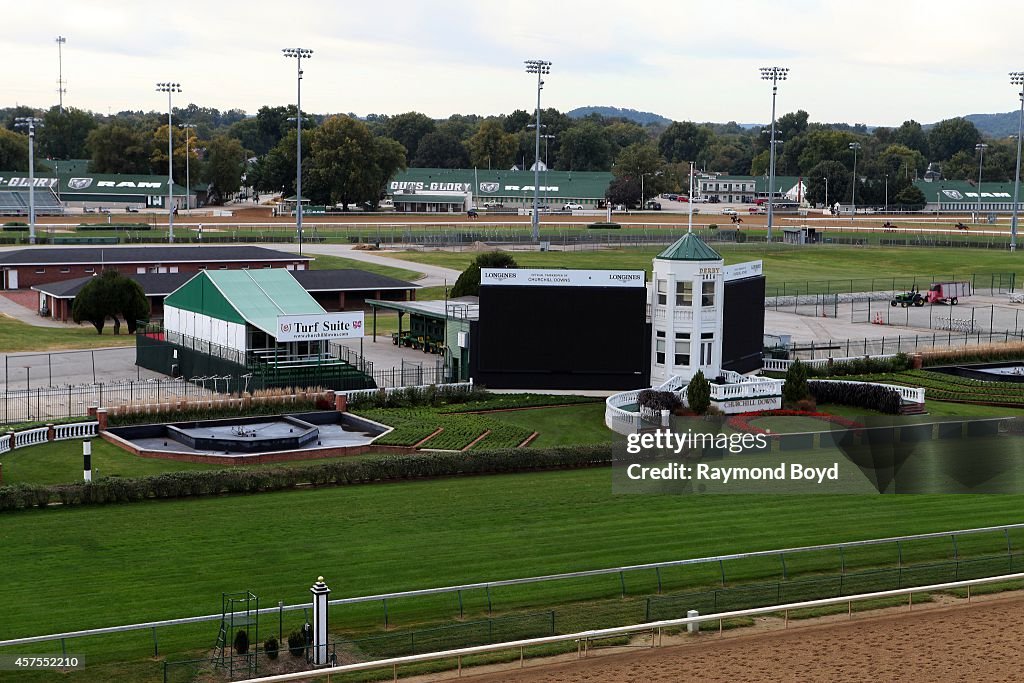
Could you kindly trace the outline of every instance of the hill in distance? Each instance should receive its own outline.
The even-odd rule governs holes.
[[[566,113],[571,118],[582,118],[593,114],[597,114],[607,118],[621,118],[629,120],[643,126],[650,124],[667,125],[671,124],[673,120],[651,112],[643,112],[633,109],[608,106],[584,106],[572,110]]]
[[[963,117],[974,124],[982,135],[993,138],[1003,138],[1017,134],[1019,122],[1019,110],[1005,113],[993,114],[970,114]]]

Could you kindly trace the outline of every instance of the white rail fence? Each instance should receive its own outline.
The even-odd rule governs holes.
[[[382,392],[386,394],[390,394],[411,389],[425,389],[429,386],[434,386],[438,389],[456,389],[460,388],[470,390],[474,387],[473,382],[471,378],[470,381],[462,383],[452,383],[431,385],[409,386],[384,387],[373,389],[354,390],[338,392],[343,394],[350,398],[355,398],[372,397],[378,395]]]
[[[243,680],[239,683],[285,683],[291,681],[309,680],[343,674],[391,668],[394,680],[398,681],[398,666],[448,659],[457,661],[458,676],[462,674],[462,657],[519,649],[520,665],[524,666],[525,648],[558,643],[576,642],[578,657],[586,657],[590,641],[640,634],[651,634],[651,648],[658,646],[664,629],[684,627],[718,621],[720,633],[726,619],[783,613],[788,627],[789,611],[818,608],[835,605],[848,605],[848,613],[852,619],[852,603],[872,600],[908,596],[908,606],[913,607],[913,594],[967,588],[969,602],[971,586],[1024,580],[1024,572],[1006,575],[870,593],[786,604],[646,623],[629,626],[583,631],[575,633],[505,642],[380,660],[325,668],[317,670],[275,675]]]
[[[808,367],[815,368],[823,368],[828,366],[829,362],[837,363],[864,360],[865,356],[856,356],[852,357],[844,357],[828,358],[809,360],[800,360],[801,363]],[[781,372],[786,372],[795,361],[791,360],[780,359],[764,358],[762,367],[764,371]],[[894,358],[896,354],[886,354],[884,355],[875,355],[869,356],[873,360],[882,360]]]
[[[49,426],[44,426],[17,432],[12,432],[6,435],[0,435],[0,454],[16,449],[49,442]],[[98,421],[54,425],[54,441],[96,437],[98,433]]]
[[[847,380],[825,379],[814,379],[809,380],[813,382],[822,382],[855,385],[869,384],[886,388],[897,392],[904,401],[915,403],[925,403],[925,389],[918,387],[909,387],[905,386],[870,382],[860,382]]]

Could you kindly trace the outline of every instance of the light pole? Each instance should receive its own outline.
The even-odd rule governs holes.
[[[772,111],[770,145],[769,198],[768,196],[767,240],[770,245],[772,239],[773,217],[773,207],[775,175],[775,121],[777,82],[786,80],[789,69],[784,67],[760,67],[761,79],[772,81]]]
[[[885,174],[885,198],[884,213],[888,214],[888,174]]]
[[[825,208],[829,210],[831,215],[830,206],[828,200],[828,178],[823,176],[823,180],[825,184]]]
[[[980,223],[982,210],[981,205],[982,194],[981,190],[982,186],[982,171],[984,152],[988,145],[984,143],[978,143],[975,148],[979,153],[979,166],[977,190],[978,195],[977,206],[977,215],[975,221]]]
[[[1011,72],[1010,75],[1011,84],[1022,88],[1019,97],[1021,103],[1017,139],[1017,154],[1013,201],[1013,209],[1011,227],[1011,234],[1010,251],[1013,252],[1016,248],[1016,240],[1018,221],[1018,206],[1021,163],[1021,149],[1022,133],[1024,133],[1024,72]]]
[[[852,201],[851,222],[854,222],[856,211],[856,203],[855,198],[857,177],[856,172],[857,151],[861,148],[861,144],[857,142],[853,142],[849,144],[849,149],[853,150],[854,155],[853,172]]]
[[[285,57],[296,59],[297,65],[297,155],[296,178],[296,201],[297,233],[299,248],[299,255],[302,255],[302,241],[303,237],[302,226],[302,200],[301,181],[302,177],[301,160],[301,122],[302,118],[301,101],[302,60],[311,58],[314,50],[302,48],[286,48],[281,50]]]
[[[35,127],[42,124],[42,119],[35,117],[15,117],[15,126],[27,128],[29,141],[29,243],[34,245],[36,241],[35,234],[35,215],[34,192],[35,181],[34,176],[34,143]]]
[[[172,94],[176,92],[183,92],[179,83],[163,82],[165,83],[157,83],[157,91],[168,93],[168,178],[168,210],[169,232],[169,243],[174,243],[174,212],[173,189],[173,135],[172,112]]]
[[[541,136],[545,142],[545,155],[544,159],[545,163],[545,204],[548,204],[548,196],[547,196],[549,184],[548,177],[549,165],[548,146],[548,142],[550,139],[554,139],[555,135],[551,134],[545,134]]]
[[[539,188],[540,132],[541,124],[540,120],[541,112],[540,106],[541,98],[541,92],[544,82],[542,76],[550,73],[551,62],[543,60],[525,60],[526,72],[537,75],[537,95],[535,140],[534,191],[532,221],[532,240],[539,243]]]
[[[58,60],[59,72],[58,83],[59,105],[59,112],[63,114],[63,94],[67,91],[64,87],[65,83],[62,77],[62,45],[66,43],[66,38],[62,36],[58,36],[55,40],[58,46]]]
[[[190,154],[189,147],[191,131],[195,129],[197,125],[184,123],[178,126],[186,131],[186,208],[190,210],[191,206],[190,173]]]

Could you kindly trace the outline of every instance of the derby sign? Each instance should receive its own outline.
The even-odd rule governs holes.
[[[359,338],[364,337],[364,312],[314,314],[300,315],[281,315],[277,317],[277,333],[276,337],[279,342],[324,340],[342,338]]]

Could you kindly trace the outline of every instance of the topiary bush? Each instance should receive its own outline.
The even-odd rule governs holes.
[[[303,656],[305,652],[306,642],[305,637],[299,630],[290,632],[287,638],[289,651],[292,656],[297,658]]]
[[[810,395],[807,379],[807,366],[798,360],[792,363],[787,371],[785,380],[782,391],[784,404],[793,405],[802,400],[807,399]]]
[[[686,390],[688,407],[698,414],[703,414],[707,412],[711,402],[710,384],[704,375],[702,371],[698,370],[687,386]]]
[[[246,630],[241,630],[237,631],[233,642],[233,648],[237,655],[244,655],[248,653],[249,649],[249,638]]]
[[[272,660],[276,660],[278,658],[279,650],[279,643],[276,637],[272,636],[264,642],[264,651],[267,657]]]

